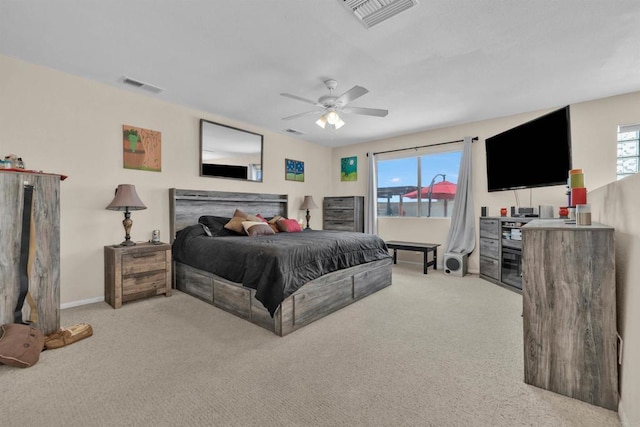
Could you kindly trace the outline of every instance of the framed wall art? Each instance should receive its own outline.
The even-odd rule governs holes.
[[[134,169],[157,172],[161,172],[161,132],[127,125],[123,125],[123,167],[129,169]]]
[[[290,159],[285,159],[285,179],[292,181],[304,182],[304,162]]]
[[[341,181],[357,181],[357,158],[357,156],[349,157],[341,158]]]

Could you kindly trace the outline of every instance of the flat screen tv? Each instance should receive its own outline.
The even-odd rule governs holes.
[[[567,106],[486,139],[485,144],[486,152],[487,179],[489,192],[566,184],[569,170],[572,169],[571,150],[570,110]]]

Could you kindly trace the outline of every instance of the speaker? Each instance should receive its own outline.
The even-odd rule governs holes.
[[[468,254],[448,252],[444,254],[444,270],[445,274],[449,275],[463,277],[467,272],[467,266]]]

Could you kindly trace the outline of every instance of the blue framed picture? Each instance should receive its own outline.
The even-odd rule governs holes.
[[[285,179],[292,181],[304,182],[304,162],[285,158]]]

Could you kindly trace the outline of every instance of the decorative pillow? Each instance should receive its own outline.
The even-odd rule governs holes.
[[[276,224],[278,220],[283,219],[287,219],[282,217],[282,216],[277,215],[268,220],[269,225],[270,224]]]
[[[275,232],[273,233],[278,233],[279,231],[277,224],[275,224],[267,223],[267,225]]]
[[[277,221],[277,226],[280,232],[301,232],[302,230],[298,222],[294,219],[281,219]]]
[[[246,221],[246,219],[242,217],[236,216],[235,216],[228,221],[224,226],[225,229],[231,230],[238,234],[246,235],[246,233],[243,227],[242,222]]]
[[[238,235],[238,233],[229,229],[225,229],[224,227],[232,218],[206,215],[199,218],[199,223],[203,224],[208,227],[213,237],[229,236]],[[244,235],[244,229],[240,234]]]
[[[237,209],[234,212],[233,217],[237,217],[246,218],[248,217],[248,214],[241,210]]]
[[[243,221],[242,225],[245,231],[249,236],[270,235],[275,234],[269,225],[261,221]]]
[[[246,221],[258,222],[262,222],[261,218],[260,217],[256,215],[252,215],[248,214],[245,218]]]

